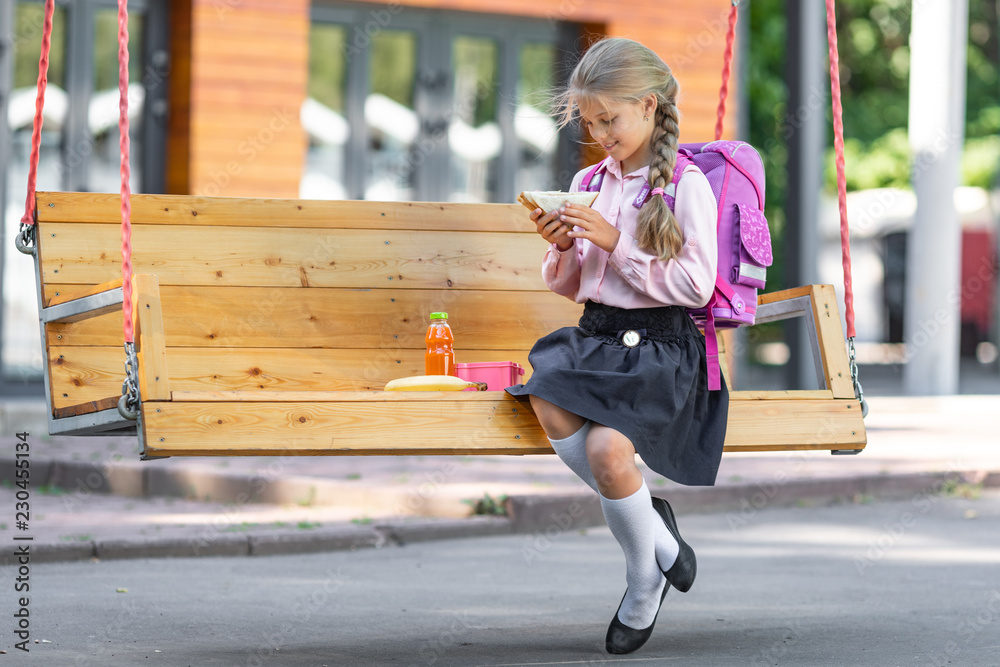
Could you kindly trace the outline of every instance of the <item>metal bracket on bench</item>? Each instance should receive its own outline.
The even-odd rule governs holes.
[[[757,324],[801,317],[805,318],[809,337],[812,356],[817,375],[817,384],[819,389],[828,389],[825,370],[819,343],[812,305],[812,299],[809,295],[792,298],[758,305],[755,318]]]
[[[856,449],[841,449],[839,450],[831,450],[831,455],[855,455],[859,454],[864,450]]]
[[[104,292],[54,305],[42,309],[40,316],[42,323],[65,321],[71,321],[76,317],[83,315],[93,316],[96,311],[116,309],[123,301],[123,289],[119,287]]]
[[[51,435],[72,435],[100,433],[110,435],[132,435],[136,433],[136,422],[123,419],[116,408],[112,408],[92,413],[68,417],[58,418],[49,417],[49,431]]]

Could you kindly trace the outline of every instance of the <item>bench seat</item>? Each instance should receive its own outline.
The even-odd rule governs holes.
[[[552,452],[528,404],[500,392],[383,392],[387,380],[423,373],[423,338],[430,311],[449,311],[459,361],[516,361],[531,375],[526,355],[540,335],[577,322],[583,307],[548,291],[538,271],[546,247],[519,205],[242,199],[155,195],[132,196],[133,296],[141,405],[137,421],[127,421],[116,409],[124,373],[121,302],[119,198],[113,194],[43,192],[37,194],[36,275],[39,287],[51,434],[137,433],[146,457],[233,455],[535,454]],[[867,442],[860,407],[853,392],[834,291],[819,284],[760,296],[758,321],[803,316],[810,323],[818,387],[804,391],[732,391],[726,449],[732,451],[811,449],[858,452]]]

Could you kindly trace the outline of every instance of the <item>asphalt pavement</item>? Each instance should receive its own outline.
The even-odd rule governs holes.
[[[135,438],[89,437],[50,437],[45,434],[42,403],[0,403],[0,430],[4,443],[0,461],[0,541],[30,536],[35,563],[69,560],[237,555],[254,556],[377,547],[453,537],[541,533],[566,527],[583,528],[605,524],[596,495],[554,456],[247,457],[197,457],[139,461]],[[651,492],[669,498],[679,514],[736,509],[749,516],[765,507],[841,501],[858,497],[901,498],[930,487],[963,484],[987,488],[1000,487],[1000,441],[994,421],[1000,409],[998,394],[920,398],[872,397],[866,425],[869,444],[859,455],[833,456],[827,451],[725,454],[715,487],[682,487],[643,468]],[[18,487],[14,461],[18,432],[27,432],[30,484]],[[30,509],[30,522],[14,514],[17,507]],[[0,549],[0,564],[12,562],[13,554]]]
[[[625,587],[622,553],[607,528],[556,530],[543,541],[529,534],[420,542],[401,547],[284,556],[98,560],[31,565],[29,654],[11,647],[18,607],[13,590],[14,567],[0,567],[6,663],[70,666],[266,666],[402,665],[452,667],[507,667],[535,665],[724,666],[733,665],[996,666],[1000,652],[1000,492],[969,487],[931,487],[901,500],[883,501],[863,498],[832,504],[764,508],[749,517],[733,510],[684,516],[679,526],[700,559],[698,578],[690,593],[669,592],[651,640],[637,654],[611,657],[603,651],[604,634]]]
[[[0,401],[0,563],[0,649],[10,661],[50,665],[491,665],[588,664],[779,665],[1000,665],[1000,528],[998,524],[1000,377],[981,373],[972,394],[941,397],[869,396],[868,447],[859,455],[833,456],[827,451],[725,454],[715,487],[681,487],[643,468],[651,492],[670,499],[686,537],[699,552],[699,582],[690,594],[671,593],[653,638],[640,654],[615,658],[603,653],[603,635],[624,590],[624,559],[605,527],[596,495],[554,456],[254,457],[182,458],[140,462],[134,438],[47,436],[43,404],[33,399]],[[27,433],[31,482],[18,486],[17,465],[17,433]],[[29,633],[22,652],[18,631]]]

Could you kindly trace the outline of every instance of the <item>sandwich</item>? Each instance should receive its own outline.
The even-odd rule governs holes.
[[[523,191],[518,196],[517,201],[533,212],[536,208],[540,208],[546,213],[556,210],[565,203],[581,204],[588,207],[592,205],[599,192],[577,192],[573,193],[558,191]]]

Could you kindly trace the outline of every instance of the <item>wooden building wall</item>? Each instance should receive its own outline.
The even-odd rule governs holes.
[[[310,0],[187,0],[172,3],[171,31],[173,62],[167,165],[168,192],[231,196],[296,197],[307,143],[299,119],[299,109],[307,91]],[[589,36],[611,35],[636,39],[659,53],[672,67],[681,85],[681,141],[711,140],[714,130],[729,4],[727,0],[497,0],[488,4],[479,0],[404,0],[393,5],[472,12],[498,13],[585,24]],[[729,102],[726,124],[728,137],[735,125],[735,100]],[[386,2],[371,2],[373,8],[384,7]]]
[[[172,31],[174,72],[168,144],[167,191],[208,195],[297,197],[305,150],[305,140],[298,113],[306,94],[308,71],[309,0],[190,0],[171,4],[190,6],[174,10]]]

